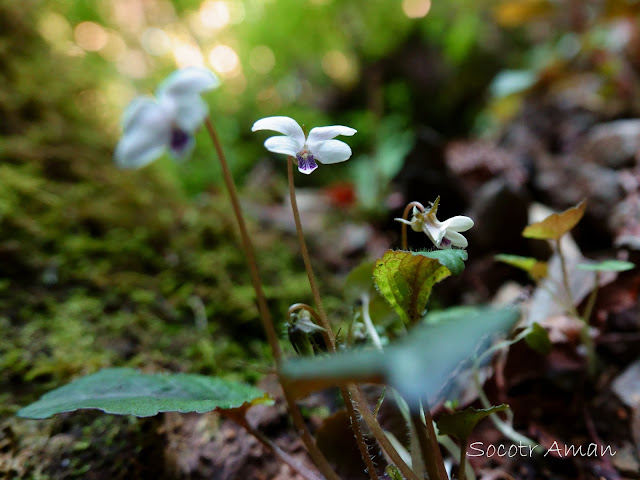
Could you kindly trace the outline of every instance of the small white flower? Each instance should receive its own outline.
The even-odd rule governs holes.
[[[218,86],[220,81],[207,69],[196,67],[189,67],[174,72],[161,84],[156,93],[156,99],[148,97],[137,97],[128,106],[123,116],[123,135],[115,149],[114,158],[117,165],[122,168],[141,168],[159,157],[167,150],[176,159],[185,158],[192,150],[194,146],[193,134],[208,115],[208,107],[201,97],[202,93]]]
[[[423,231],[438,249],[447,249],[453,246],[465,249],[468,245],[468,241],[460,232],[465,232],[474,226],[474,222],[471,218],[464,216],[455,216],[442,222],[438,221],[436,215],[440,197],[438,197],[427,212],[422,212],[414,206],[412,213],[412,217],[410,221],[400,218],[394,219],[411,226],[412,230],[418,232]]]
[[[349,159],[352,153],[351,148],[345,143],[333,138],[339,135],[353,136],[358,130],[344,126],[330,126],[313,128],[306,137],[300,125],[290,117],[280,116],[274,116],[261,119],[254,123],[251,131],[264,130],[272,130],[283,134],[285,136],[276,136],[268,138],[264,144],[268,151],[289,155],[296,159],[299,171],[305,174],[309,174],[319,167],[316,162],[324,164],[331,164],[345,161]]]

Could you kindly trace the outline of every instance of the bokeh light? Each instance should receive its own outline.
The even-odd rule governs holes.
[[[162,56],[169,52],[171,48],[171,40],[167,33],[161,29],[157,28],[147,28],[143,33],[141,37],[141,43],[145,51],[154,56]]]
[[[349,84],[355,81],[357,77],[357,68],[354,61],[347,57],[342,51],[332,50],[325,54],[322,59],[322,67],[324,72],[335,81],[342,84]]]
[[[102,26],[96,23],[87,21],[78,24],[74,30],[74,38],[77,45],[87,51],[93,51],[95,52],[100,50],[106,46],[108,39],[108,33]]]
[[[230,22],[231,18],[228,5],[224,1],[218,0],[208,0],[203,2],[200,8],[199,15],[201,23],[206,27],[218,30],[223,28]]]
[[[212,48],[208,56],[209,62],[216,72],[224,76],[235,76],[239,71],[239,58],[236,52],[228,45],[219,44]]]
[[[175,61],[179,68],[182,68],[190,66],[204,66],[204,57],[199,47],[187,41],[179,39],[174,39],[172,50]]]
[[[421,18],[426,16],[429,11],[431,7],[431,0],[403,0],[402,4],[402,8],[406,16],[410,18]]]

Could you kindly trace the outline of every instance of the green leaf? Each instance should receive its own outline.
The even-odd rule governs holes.
[[[443,265],[449,269],[452,274],[459,275],[464,271],[465,264],[464,263],[468,257],[466,250],[458,249],[443,249],[445,250],[440,250],[416,252],[410,252],[414,255],[419,256],[423,256],[436,259]]]
[[[486,349],[495,335],[507,333],[519,317],[519,312],[512,308],[500,309],[477,308],[459,310],[457,315],[450,316],[447,321],[429,325],[421,325],[412,329],[406,337],[385,348],[384,352],[369,350],[356,350],[335,354],[320,358],[294,358],[284,362],[281,371],[292,393],[298,396],[303,396],[314,390],[348,382],[386,383],[397,389],[409,404],[416,407],[420,398],[427,397],[431,403],[454,378],[457,371],[467,366],[472,359]]]
[[[452,249],[430,252],[414,252],[389,250],[379,259],[375,263],[373,275],[376,286],[379,291],[392,306],[405,324],[415,324],[421,319],[433,286],[440,281],[454,273],[460,273],[464,268],[464,261],[467,257],[467,253],[463,250],[456,250]]]
[[[202,413],[217,409],[229,409],[272,402],[269,396],[257,388],[244,384],[206,376],[191,374],[145,374],[130,368],[108,368],[91,375],[77,379],[71,383],[43,395],[40,400],[22,409],[17,413],[18,417],[37,419],[47,418],[59,413],[85,409],[98,409],[110,414],[133,415],[140,417],[152,416],[162,412],[193,412]]]
[[[530,348],[535,351],[543,355],[548,355],[552,349],[552,345],[547,332],[544,328],[537,323],[533,322],[530,333],[525,336],[525,341]]]
[[[583,216],[586,209],[586,201],[582,201],[577,205],[560,213],[554,213],[543,220],[530,225],[525,228],[522,233],[523,237],[528,238],[550,240],[557,240],[577,225]]]
[[[479,421],[480,421],[494,412],[503,411],[510,407],[505,404],[494,406],[486,409],[477,409],[470,407],[464,410],[451,413],[446,413],[441,415],[436,422],[439,433],[455,437],[463,442],[465,442]]]
[[[494,257],[494,259],[526,271],[533,280],[538,281],[546,277],[548,272],[548,266],[547,262],[540,261],[532,257],[525,257],[516,255],[500,254]]]
[[[630,270],[636,267],[632,262],[610,259],[612,260],[607,260],[596,263],[581,263],[577,265],[577,269],[585,271],[612,272],[620,272]]]

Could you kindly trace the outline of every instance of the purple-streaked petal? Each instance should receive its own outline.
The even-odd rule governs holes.
[[[313,172],[318,166],[314,159],[313,155],[308,155],[306,158],[302,156],[297,156],[298,166],[298,170],[302,173],[307,175]]]
[[[300,147],[297,151],[301,149],[305,142],[305,136],[303,131],[299,124],[296,121],[289,117],[283,116],[273,116],[271,117],[267,117],[256,121],[252,127],[252,131],[263,130],[272,130],[283,134],[295,140]]]
[[[177,70],[170,74],[160,86],[157,91],[157,95],[159,98],[163,96],[178,97],[184,95],[197,95],[217,87],[220,83],[218,79],[212,72],[207,69],[199,67],[188,67],[183,69]]]
[[[294,139],[290,137],[286,136],[275,136],[267,139],[264,144],[267,149],[268,150],[274,153],[278,153],[293,156],[295,157],[301,150],[304,145],[305,144],[301,144]]]
[[[459,232],[463,232],[468,230],[474,226],[474,222],[471,218],[464,216],[455,216],[442,222],[442,226],[448,230],[453,231]]]
[[[461,248],[465,248],[468,246],[468,242],[466,238],[461,234],[452,230],[448,230],[444,238],[450,240],[452,245]]]
[[[309,149],[317,161],[324,164],[331,164],[345,161],[349,159],[352,153],[351,148],[344,142],[337,140],[327,140],[322,142],[318,142],[313,146],[307,142]]]
[[[332,139],[339,135],[352,136],[358,131],[349,127],[337,125],[333,126],[317,127],[312,129],[309,134],[307,142],[311,149],[311,144]]]
[[[169,145],[169,152],[172,158],[179,161],[189,157],[195,146],[195,140],[192,135],[179,129],[173,129],[171,133],[171,139]]]

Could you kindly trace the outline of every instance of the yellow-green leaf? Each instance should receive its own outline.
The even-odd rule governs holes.
[[[556,213],[552,214],[543,220],[528,226],[523,230],[522,235],[527,238],[550,240],[558,240],[566,233],[576,226],[583,216],[586,208],[586,202],[584,200],[577,205],[560,213]]]
[[[389,250],[381,258],[376,261],[373,271],[374,281],[379,291],[393,307],[404,322],[408,324],[414,324],[421,319],[433,286],[445,278],[451,275],[452,269],[457,272],[461,271],[467,256],[466,251],[453,249],[436,252],[414,252]]]
[[[516,255],[500,254],[493,257],[497,260],[523,270],[526,271],[533,280],[538,281],[546,277],[548,272],[548,266],[547,262],[540,261],[532,257],[525,257]]]

